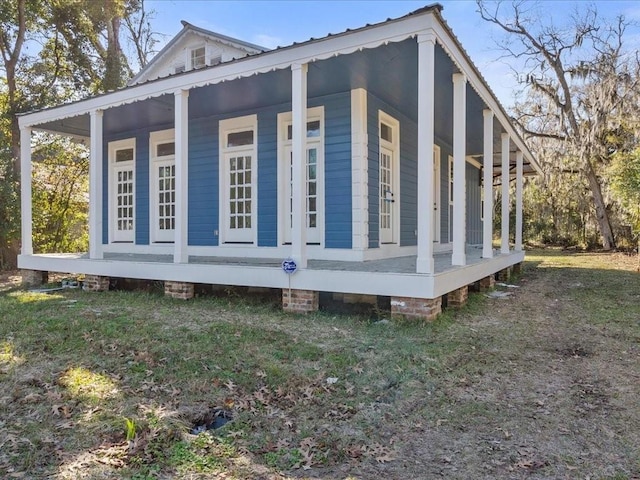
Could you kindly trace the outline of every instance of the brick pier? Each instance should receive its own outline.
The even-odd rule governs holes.
[[[442,311],[442,301],[441,297],[433,299],[428,299],[405,297],[391,297],[391,317],[409,320],[422,320],[430,321],[435,319]]]
[[[85,279],[83,285],[83,290],[93,292],[101,292],[109,290],[110,278],[105,276],[91,275],[85,275]]]
[[[319,307],[319,292],[307,290],[287,289],[282,289],[282,304],[284,312],[295,313],[307,313],[317,311]]]
[[[171,281],[164,281],[164,295],[175,299],[186,300],[190,299],[194,297],[194,284],[192,283]]]

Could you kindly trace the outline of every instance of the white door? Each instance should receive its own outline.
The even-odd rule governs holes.
[[[165,160],[159,160],[154,162],[154,181],[156,188],[154,242],[173,242],[175,231],[175,162],[172,158]]]
[[[309,244],[321,244],[321,218],[322,198],[320,184],[321,169],[319,153],[319,149],[317,145],[311,145],[307,147],[305,163],[306,182],[305,189],[305,201],[306,213],[305,217],[306,225],[306,242]],[[293,201],[292,192],[293,186],[292,182],[293,164],[293,158],[291,146],[284,146],[284,156],[286,160],[285,172],[286,171],[285,191],[286,206],[284,238],[285,243],[291,243],[292,223],[292,209]]]
[[[434,147],[433,170],[433,196],[434,194],[433,203],[433,241],[439,243],[440,241],[440,151],[438,147]]]
[[[394,229],[396,212],[395,214],[394,171],[394,157],[393,150],[381,145],[380,150],[380,167],[379,176],[380,182],[379,205],[380,243],[393,243],[396,241]]]
[[[253,184],[254,166],[253,149],[225,154],[224,158],[226,169],[226,185],[227,191],[225,208],[226,212],[226,231],[225,238],[226,242],[245,243],[252,243],[254,239],[254,226],[253,222],[254,198]]]
[[[175,170],[175,146],[173,129],[150,133],[150,149],[151,153],[150,166],[150,205],[151,241],[155,243],[169,243],[174,241],[175,235],[175,199],[176,195]]]

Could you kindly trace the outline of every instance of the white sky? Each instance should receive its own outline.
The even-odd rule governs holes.
[[[377,23],[388,18],[396,18],[434,2],[405,0],[385,1],[331,1],[291,0],[287,1],[163,0],[146,0],[146,8],[155,10],[156,14],[152,23],[155,30],[165,35],[164,42],[169,40],[182,29],[181,19],[206,29],[271,48],[325,36],[329,33],[338,33],[350,28],[358,28],[368,23]],[[511,70],[499,57],[494,41],[500,34],[498,28],[480,19],[475,1],[465,0],[442,0],[443,16],[502,103],[507,107],[511,106],[516,83]],[[536,2],[542,17],[559,24],[575,11],[594,4],[603,16],[611,18],[623,13],[627,19],[640,22],[640,1],[556,1],[548,0]],[[636,27],[629,31],[628,43],[640,46],[640,28]]]

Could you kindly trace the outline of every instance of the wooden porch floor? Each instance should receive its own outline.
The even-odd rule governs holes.
[[[416,263],[416,255],[376,260],[362,261],[309,260],[307,269],[312,270],[339,271],[382,273],[395,273],[410,274],[415,273]],[[200,256],[189,256],[189,264],[262,267],[271,268],[281,268],[281,260],[269,258],[236,257]],[[140,254],[104,253],[104,260],[158,263],[173,264],[173,256],[165,254]],[[451,252],[443,252],[434,254],[435,273],[442,273],[456,268],[451,264]],[[482,246],[467,246],[466,251],[467,266],[482,262]],[[81,254],[77,258],[89,259],[87,254]],[[498,251],[494,250],[494,256],[500,255]]]

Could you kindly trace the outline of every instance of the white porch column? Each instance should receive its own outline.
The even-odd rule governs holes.
[[[435,114],[434,101],[435,89],[434,84],[435,62],[435,32],[418,35],[418,158],[417,227],[417,252],[416,273],[434,273],[433,240],[434,210],[433,206],[434,198],[434,118]]]
[[[292,201],[292,256],[299,268],[306,268],[307,264],[306,241],[306,174],[305,168],[306,162],[306,135],[307,113],[307,64],[295,64],[291,66],[292,72]]]
[[[89,178],[89,259],[103,259],[103,254],[102,240],[103,228],[102,208],[103,202],[103,130],[103,110],[92,110],[90,113],[90,155]]]
[[[20,129],[20,142],[21,148],[20,152],[21,172],[21,255],[33,255],[32,234],[32,169],[31,146],[31,128],[24,127]]]
[[[502,195],[501,212],[501,254],[509,254],[509,207],[510,203],[509,192],[510,170],[509,154],[510,142],[510,138],[508,133],[502,133],[501,137],[502,143],[502,154],[501,179],[502,187],[501,191]]]
[[[453,242],[452,265],[462,266],[466,264],[466,253],[465,249],[466,239],[466,141],[466,86],[467,80],[464,74],[456,73],[453,76],[453,165],[453,198],[454,202],[453,209]]]
[[[176,193],[175,206],[176,210],[175,217],[174,263],[188,263],[188,142],[188,104],[189,90],[179,90],[174,93],[174,108],[175,148],[175,180],[176,184],[175,189]]]
[[[516,214],[515,237],[515,251],[519,252],[523,250],[523,179],[523,153],[519,150],[516,154]]]
[[[482,258],[493,258],[493,252],[492,242],[493,238],[493,127],[494,113],[489,109],[483,110],[484,123],[483,158],[483,196],[484,200],[483,211],[483,249]]]
[[[368,143],[367,120],[367,93],[365,89],[359,88],[351,90],[351,106],[352,144],[351,148],[352,158],[352,249],[362,251],[368,249],[369,234],[368,229],[368,214],[369,210],[368,203]]]

